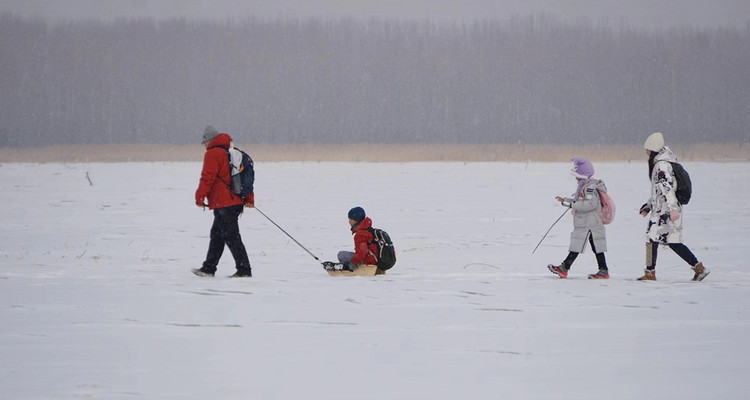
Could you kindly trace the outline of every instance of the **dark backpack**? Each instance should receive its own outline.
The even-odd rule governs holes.
[[[690,177],[688,173],[681,164],[674,162],[669,162],[672,166],[673,171],[677,186],[675,194],[677,199],[680,204],[684,205],[688,204],[691,198],[692,192],[692,183]]]
[[[396,262],[396,252],[392,241],[388,233],[380,229],[374,228],[369,228],[370,233],[373,235],[373,239],[370,243],[375,243],[377,247],[377,263],[378,269],[385,271],[393,267]]]
[[[253,193],[253,189],[255,175],[254,170],[254,164],[252,158],[245,152],[235,147],[231,149],[227,148],[229,163],[231,183],[229,186],[232,192],[238,195],[243,199],[251,193]]]

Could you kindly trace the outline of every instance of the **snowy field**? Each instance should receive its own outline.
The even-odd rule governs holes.
[[[255,276],[250,279],[226,279],[235,269],[227,250],[215,278],[199,278],[190,273],[205,257],[212,214],[192,205],[200,171],[199,163],[51,164],[0,164],[0,218],[0,399],[10,399],[746,399],[750,388],[750,249],[750,175],[748,163],[686,163],[696,191],[685,211],[685,242],[713,273],[702,283],[691,282],[692,272],[671,250],[661,248],[656,282],[635,282],[644,267],[644,220],[636,212],[649,195],[645,162],[632,163],[597,163],[597,177],[605,180],[619,209],[615,222],[608,227],[610,281],[586,280],[597,268],[590,250],[579,257],[566,281],[551,275],[545,265],[560,262],[566,254],[573,219],[566,214],[533,256],[532,249],[563,210],[553,197],[575,191],[569,163],[258,163],[255,201],[260,209],[323,260],[335,259],[337,251],[353,247],[345,212],[359,204],[394,240],[400,261],[385,277],[330,278],[317,262],[256,211],[248,210],[239,220]]]

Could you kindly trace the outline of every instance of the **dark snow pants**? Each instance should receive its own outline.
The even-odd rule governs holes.
[[[592,236],[589,231],[588,237],[592,250],[595,254],[597,262],[598,268],[601,270],[608,270],[605,254],[603,252],[599,253],[596,251],[596,247]],[[562,264],[567,271],[571,268],[573,263],[579,254],[578,252],[569,252],[568,256],[565,259]]]
[[[668,246],[681,258],[691,266],[695,266],[699,262],[696,257],[688,247],[682,243],[669,243]],[[650,270],[655,270],[656,265],[659,243],[654,242],[646,243],[646,268]]]
[[[223,253],[225,245],[229,248],[234,258],[236,268],[238,272],[250,272],[251,269],[247,253],[240,234],[238,222],[238,217],[243,213],[243,205],[237,205],[213,210],[214,218],[210,233],[210,241],[206,260],[203,264],[204,269],[208,272],[215,272],[219,261]]]

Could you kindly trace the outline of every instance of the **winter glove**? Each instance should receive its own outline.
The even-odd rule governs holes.
[[[640,215],[645,216],[651,211],[651,210],[650,206],[646,203],[644,203],[641,207],[639,211]]]
[[[680,212],[676,210],[674,210],[669,213],[669,217],[671,221],[675,221],[679,219],[680,217]]]
[[[206,199],[196,196],[195,203],[198,207],[203,208],[205,208],[206,207],[205,200]]]
[[[254,207],[254,193],[249,193],[245,198],[244,202],[244,206],[250,208]]]

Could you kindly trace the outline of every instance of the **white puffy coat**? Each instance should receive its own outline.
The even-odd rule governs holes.
[[[603,181],[589,178],[585,181],[582,192],[573,194],[573,197],[564,199],[564,203],[570,204],[574,215],[574,229],[570,236],[570,242],[569,251],[574,252],[581,253],[586,245],[589,233],[589,231],[592,236],[597,253],[607,252],[606,232],[600,216],[600,213],[602,208],[600,196],[598,190],[607,192],[607,188]]]
[[[677,162],[676,156],[666,145],[655,158],[655,162],[651,175],[651,196],[647,203],[651,210],[647,230],[646,241],[664,244],[673,243],[682,243],[682,207],[678,202],[675,191],[677,186],[671,162]],[[670,218],[670,211],[680,211],[680,217],[673,222]]]

